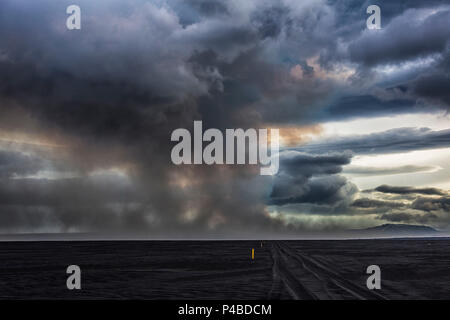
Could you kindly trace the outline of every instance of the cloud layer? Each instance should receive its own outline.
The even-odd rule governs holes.
[[[431,189],[380,187],[374,190],[381,199],[356,200],[360,191],[343,173],[343,167],[351,163],[353,154],[385,153],[449,147],[450,135],[448,130],[435,131],[421,128],[399,128],[385,132],[334,139],[281,152],[279,175],[263,179],[255,166],[174,166],[170,160],[170,132],[181,127],[192,129],[193,120],[202,120],[204,128],[272,127],[291,128],[294,135],[298,132],[320,133],[320,122],[365,117],[423,112],[432,113],[447,112],[450,105],[448,90],[450,67],[449,6],[443,1],[410,1],[407,6],[401,1],[381,1],[383,29],[375,32],[365,29],[367,3],[348,1],[236,1],[232,0],[216,1],[78,1],[82,11],[82,30],[68,31],[65,27],[67,1],[48,1],[2,0],[0,8],[0,232],[143,232],[148,235],[231,236],[297,233],[310,227],[309,221],[287,227],[285,219],[274,218],[269,208],[299,215],[342,215],[394,221],[433,221],[448,214],[447,193],[424,193]],[[399,209],[403,207],[381,198],[381,194],[414,195],[418,197],[407,207],[420,213],[417,219],[394,212],[379,214],[379,208]],[[344,219],[340,226],[331,221],[325,228],[354,226]]]

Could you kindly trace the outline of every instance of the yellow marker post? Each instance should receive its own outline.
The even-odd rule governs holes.
[[[254,248],[252,248],[252,260],[254,260]]]

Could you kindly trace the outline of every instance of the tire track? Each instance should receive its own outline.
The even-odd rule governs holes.
[[[280,278],[293,299],[316,299],[341,300],[345,299],[360,300],[385,300],[386,298],[377,292],[361,287],[346,279],[333,270],[331,266],[327,265],[323,262],[306,255],[291,248],[284,242],[279,241],[272,243],[271,251],[274,262],[274,274]]]
[[[318,300],[317,296],[304,286],[287,267],[287,263],[286,258],[276,246],[272,244],[270,249],[273,260],[273,282],[271,291],[269,294],[269,299],[274,298],[273,296],[275,292],[279,295],[280,289],[279,291],[280,282],[284,285],[287,291],[292,298],[296,300]]]

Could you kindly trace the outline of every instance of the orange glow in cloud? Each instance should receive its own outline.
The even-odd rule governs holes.
[[[313,125],[309,126],[304,126],[298,127],[294,126],[286,127],[282,127],[278,128],[279,130],[280,146],[287,147],[292,147],[304,144],[310,140],[312,136],[318,135],[322,133],[323,129],[320,125]],[[268,140],[270,144],[270,135],[268,135]]]

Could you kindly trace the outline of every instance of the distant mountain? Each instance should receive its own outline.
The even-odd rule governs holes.
[[[361,236],[391,237],[410,237],[421,236],[419,237],[428,236],[436,236],[440,233],[435,229],[428,226],[419,225],[397,224],[384,224],[378,226],[364,229],[356,230],[351,230]]]
[[[426,233],[431,232],[438,232],[437,230],[431,227],[427,226],[419,225],[397,224],[384,224],[382,225],[365,229],[363,230],[371,231],[392,232],[417,232],[421,233],[426,232]]]

